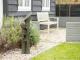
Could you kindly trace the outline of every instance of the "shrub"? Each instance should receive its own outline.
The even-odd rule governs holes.
[[[16,48],[14,47],[19,47],[17,43],[20,41],[21,35],[20,37],[21,32],[20,23],[15,21],[14,18],[15,17],[4,17],[3,23],[3,27],[1,32],[1,36],[3,36],[5,38],[6,42],[4,45],[4,48],[9,49]]]
[[[38,43],[40,39],[40,35],[38,29],[34,26],[32,22],[31,23],[30,27],[30,31],[31,43],[33,45],[37,45],[37,43]]]
[[[21,33],[21,28],[20,23],[15,21],[14,17],[4,17],[2,30],[1,31],[1,35],[0,33],[1,37],[5,38],[4,39],[0,38],[2,40],[6,41],[3,45],[4,48],[8,50],[9,49],[16,48],[14,47],[19,47],[20,49],[21,45],[21,38],[22,40]],[[39,37],[39,32],[35,27],[34,25],[33,27],[33,23],[31,23],[30,28],[30,34],[31,46],[34,45],[36,45],[39,41],[40,40]],[[1,44],[1,46],[2,46],[2,45]]]

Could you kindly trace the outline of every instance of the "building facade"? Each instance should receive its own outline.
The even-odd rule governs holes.
[[[36,17],[38,11],[39,12],[49,12],[49,16],[52,17],[56,16],[59,17],[59,26],[62,27],[66,27],[66,22],[70,22],[70,21],[74,22],[78,22],[76,21],[80,22],[80,0],[3,0],[3,11],[4,15],[8,16],[21,17],[25,17],[26,16],[30,13],[32,13],[32,20],[37,20],[37,15]]]
[[[51,16],[55,16],[55,0],[4,0],[4,14],[8,16],[13,16],[18,17],[27,16],[31,11],[32,13],[32,19],[35,20],[36,20],[36,13],[39,12],[46,12],[44,11],[49,12],[50,17]]]

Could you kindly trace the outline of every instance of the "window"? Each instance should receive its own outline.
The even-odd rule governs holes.
[[[50,11],[50,0],[42,0],[42,11]]]
[[[31,11],[31,0],[18,0],[18,11]]]

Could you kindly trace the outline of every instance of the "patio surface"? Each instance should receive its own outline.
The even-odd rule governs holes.
[[[7,52],[4,54],[0,56],[0,60],[7,60],[5,59],[10,60],[31,60],[31,57],[33,57],[37,55],[42,52],[43,52],[48,49],[59,44],[63,42],[65,42],[66,39],[65,38],[66,34],[65,36],[66,32],[66,29],[65,29],[59,28],[61,29],[56,30],[58,29],[50,29],[50,33],[51,34],[47,35],[47,30],[44,30],[40,31],[41,35],[40,38],[41,38],[40,42],[35,49],[33,46],[31,49],[31,54],[21,54],[21,50],[19,49],[12,50]]]
[[[65,40],[66,36],[66,29],[64,28],[59,28],[58,30],[56,29],[50,29],[49,35],[48,32],[49,31],[45,30],[40,31],[41,35],[41,41],[47,41],[51,42],[49,41],[56,42],[64,42],[66,39]]]
[[[40,31],[41,35],[40,38],[41,38],[40,42],[37,47],[37,49],[33,52],[33,56],[34,56],[42,52],[43,51],[47,50],[48,49],[61,43],[65,42],[66,38],[66,29],[65,29],[59,28],[61,29],[56,30],[58,29],[50,29],[50,34],[48,36],[47,31],[48,30],[44,30]],[[36,52],[36,53],[35,54],[35,52]]]

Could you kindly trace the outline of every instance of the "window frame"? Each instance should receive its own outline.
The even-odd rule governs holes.
[[[24,6],[25,4],[25,0],[22,0],[22,6],[19,6],[18,4],[18,11],[31,11],[31,0],[29,0],[29,6]],[[19,5],[19,0],[18,3]]]
[[[50,0],[49,1],[45,0],[42,0],[42,11],[50,11]],[[47,5],[48,3],[48,7]]]

